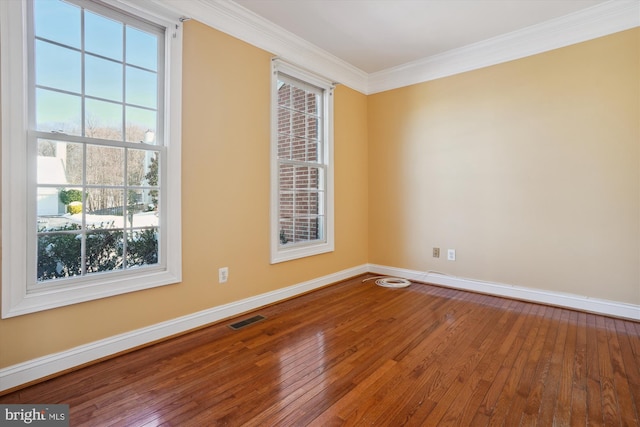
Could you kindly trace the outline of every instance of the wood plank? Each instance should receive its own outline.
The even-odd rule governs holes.
[[[576,348],[577,336],[577,325],[578,313],[575,311],[566,311],[562,314],[568,316],[564,326],[566,329],[565,335],[566,339],[562,354],[562,358],[559,362],[560,373],[558,394],[554,409],[552,413],[552,421],[544,420],[550,425],[569,426],[571,422],[571,410]],[[553,404],[546,403],[543,407],[552,407]]]
[[[571,347],[567,345],[567,338],[569,318],[569,310],[561,310],[558,321],[557,334],[554,348],[549,356],[550,362],[548,368],[548,372],[542,386],[540,401],[537,408],[531,408],[531,412],[537,413],[534,419],[538,425],[553,425],[554,416],[557,408],[558,397],[562,390],[570,390],[570,378],[572,358],[565,359],[565,352],[571,351]],[[568,425],[568,418],[565,424]],[[566,399],[569,403],[571,399]],[[564,366],[566,362],[568,366]]]
[[[586,318],[587,322],[587,336],[586,359],[586,393],[587,421],[588,425],[593,425],[598,426],[604,423],[602,410],[601,387],[601,382],[599,364],[600,353],[598,347],[596,320],[596,316],[592,314],[587,314]]]
[[[573,362],[573,381],[571,401],[571,415],[570,422],[572,427],[583,426],[587,425],[587,352],[587,332],[588,330],[586,313],[578,313],[576,328],[576,344]]]
[[[607,341],[609,345],[610,363],[611,361],[613,385],[615,389],[614,396],[618,403],[618,409],[617,414],[622,425],[633,425],[634,421],[639,416],[636,412],[636,406],[631,397],[632,396],[625,365],[623,359],[619,341],[615,326],[614,320],[610,318],[604,318]]]
[[[549,332],[546,337],[545,341],[538,359],[537,366],[533,374],[531,384],[523,411],[520,420],[520,425],[535,425],[538,418],[542,403],[542,394],[546,388],[557,389],[557,384],[549,374],[550,369],[554,352],[555,343],[557,342],[558,328],[549,328]],[[549,323],[558,323],[560,315],[560,310],[554,309]],[[517,412],[514,410],[511,415],[517,416]]]
[[[620,413],[613,375],[612,359],[609,348],[608,338],[603,316],[596,317],[598,351],[599,355],[599,368],[604,425],[621,425]]]
[[[619,319],[614,319],[615,328],[618,338],[620,355],[626,374],[626,379],[629,385],[630,395],[631,400],[634,406],[636,419],[640,418],[640,383],[638,380],[640,377],[640,373],[634,370],[640,366],[634,358],[630,342],[633,341],[640,341],[639,337],[630,336],[625,327],[625,323]]]

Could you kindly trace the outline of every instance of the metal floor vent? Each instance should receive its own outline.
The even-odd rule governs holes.
[[[260,321],[266,319],[265,317],[260,315],[257,315],[252,317],[232,324],[228,325],[231,329],[236,330],[240,329],[249,325]]]

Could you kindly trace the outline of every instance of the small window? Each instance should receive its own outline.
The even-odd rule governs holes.
[[[331,83],[282,62],[274,60],[272,99],[272,263],[333,251],[333,196],[332,133],[333,88]]]
[[[26,22],[26,31],[15,25],[2,42],[2,62],[13,64],[2,80],[3,122],[9,124],[3,133],[3,178],[3,182],[12,182],[17,187],[3,193],[3,246],[24,249],[3,252],[3,317],[21,314],[178,281],[180,276],[179,233],[179,210],[172,209],[168,199],[179,197],[180,138],[179,131],[179,85],[169,85],[165,63],[175,72],[180,70],[181,50],[177,25],[157,22],[90,1],[33,0],[27,2],[26,10],[19,5],[4,5],[3,21]],[[9,118],[7,104],[27,113]]]

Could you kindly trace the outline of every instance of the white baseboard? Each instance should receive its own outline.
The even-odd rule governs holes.
[[[431,273],[372,264],[368,265],[369,272],[398,277],[439,285],[452,288],[516,299],[568,308],[605,315],[636,320],[640,320],[640,305],[636,305],[594,298],[572,294],[548,291],[463,278],[437,273]]]
[[[367,272],[367,265],[362,265],[274,291],[215,307],[143,328],[104,339],[57,353],[45,356],[0,369],[0,391],[7,390],[75,367],[166,338],[231,317],[329,285]]]

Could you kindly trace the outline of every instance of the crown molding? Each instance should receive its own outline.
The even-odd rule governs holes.
[[[362,93],[366,93],[368,77],[367,73],[359,69],[273,23],[230,0],[150,0],[178,12],[183,16],[192,18],[257,47],[267,51],[282,59],[302,67],[333,81],[350,87]]]
[[[612,0],[581,11],[496,37],[416,61],[370,74],[368,80],[367,95],[445,77],[518,59],[575,44],[640,26],[640,0]]]
[[[613,0],[561,17],[503,35],[395,67],[369,74],[265,19],[231,0],[127,0],[134,2],[149,3],[184,17],[189,17],[271,53],[285,60],[367,95],[441,78],[545,52],[640,26],[640,0]]]

